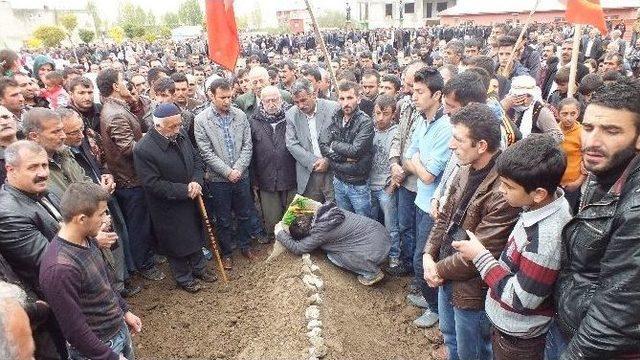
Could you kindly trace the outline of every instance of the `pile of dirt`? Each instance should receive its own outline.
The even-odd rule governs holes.
[[[178,289],[169,278],[159,283],[145,283],[146,289],[128,302],[143,321],[143,332],[133,338],[137,359],[197,358],[212,359],[308,359],[305,311],[307,292],[300,279],[302,263],[300,257],[286,253],[272,263],[258,262],[250,263],[240,257],[236,257],[230,283],[226,285],[220,280],[194,296]],[[440,357],[434,354],[442,352],[442,341],[438,330],[419,331],[410,322],[420,315],[420,310],[407,305],[405,300],[408,278],[386,278],[382,284],[372,287],[365,287],[358,283],[354,275],[339,269],[328,262],[319,252],[313,255],[314,263],[320,267],[321,276],[325,284],[322,309],[323,335],[329,350],[326,359],[334,360],[341,359],[435,359]],[[270,245],[258,249],[262,259],[270,252]]]

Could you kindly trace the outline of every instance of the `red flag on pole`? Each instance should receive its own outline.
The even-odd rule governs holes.
[[[233,6],[233,0],[206,0],[206,23],[207,27],[209,56],[211,60],[229,70],[233,71],[240,51],[239,39],[238,35]]]
[[[566,18],[569,23],[591,25],[599,29],[604,36],[607,32],[603,9],[600,4],[600,0],[567,0],[561,2],[566,2],[567,7],[566,12]]]

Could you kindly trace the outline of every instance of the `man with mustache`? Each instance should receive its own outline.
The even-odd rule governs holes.
[[[5,160],[4,151],[6,147],[13,143],[17,141],[17,125],[8,109],[0,105],[0,184],[4,183],[6,178]]]
[[[638,200],[640,189],[640,83],[636,80],[625,78],[605,85],[596,92],[586,109],[582,126],[582,146],[584,166],[590,173],[581,201],[579,212],[564,228],[561,261],[561,270],[556,287],[555,295],[557,315],[547,338],[547,357],[557,359],[591,359],[636,358],[640,357],[640,311],[640,283],[637,276],[640,271],[640,243],[637,238],[640,227],[640,208]]]
[[[372,152],[374,132],[373,121],[359,108],[360,98],[358,84],[350,81],[342,81],[338,87],[338,98],[342,109],[335,112],[332,123],[319,135],[319,146],[323,156],[329,159],[330,166],[334,172],[333,182],[336,202],[340,208],[366,216],[371,217],[371,193],[368,180],[373,158]]]
[[[47,153],[43,147],[32,141],[21,140],[9,145],[4,152],[6,163],[7,180],[0,189],[0,253],[24,285],[27,292],[35,293],[38,298],[43,299],[38,283],[39,267],[46,248],[59,229],[60,213],[55,204],[60,200],[47,191],[47,181],[49,177],[49,165]],[[67,359],[64,340],[54,319],[51,315],[49,320],[33,330],[36,344],[36,359]]]

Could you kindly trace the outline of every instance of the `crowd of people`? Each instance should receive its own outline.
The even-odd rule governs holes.
[[[131,334],[142,330],[142,320],[131,312],[125,298],[145,295],[140,283],[166,279],[159,265],[166,262],[177,287],[193,294],[217,279],[207,262],[211,257],[198,204],[202,198],[214,223],[225,270],[233,270],[235,250],[250,261],[257,261],[256,246],[276,240],[297,254],[322,247],[331,262],[354,273],[363,287],[409,275],[407,302],[424,310],[414,325],[423,328],[439,326],[450,359],[640,359],[640,244],[638,240],[640,176],[640,40],[627,43],[624,28],[613,28],[606,37],[587,27],[582,39],[575,83],[571,85],[572,27],[551,24],[531,26],[521,46],[515,43],[521,30],[500,23],[492,27],[434,27],[415,30],[337,31],[323,33],[330,50],[327,58],[312,35],[243,36],[243,52],[233,73],[209,61],[204,41],[82,45],[74,49],[53,49],[43,52],[0,50],[0,303],[0,359],[42,359],[134,359]],[[314,214],[297,219],[288,227],[280,222],[296,193],[324,204]]]

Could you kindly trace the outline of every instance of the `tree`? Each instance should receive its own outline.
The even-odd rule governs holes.
[[[114,26],[108,30],[108,35],[112,40],[118,44],[121,44],[124,40],[125,36],[125,32],[122,28],[118,26]]]
[[[43,44],[43,41],[40,39],[35,37],[29,38],[31,39],[26,40],[26,47],[32,50],[36,50],[41,48]]]
[[[178,12],[178,17],[181,24],[194,26],[201,25],[203,21],[203,14],[198,3],[198,0],[188,0],[180,5]]]
[[[79,29],[78,34],[80,38],[83,42],[88,44],[89,43],[94,40],[95,34],[93,31],[86,29]]]
[[[172,12],[170,12],[163,15],[162,21],[163,25],[164,25],[170,29],[174,29],[180,25],[180,20],[177,14]]]
[[[251,11],[250,16],[250,27],[253,29],[260,29],[262,26],[262,12],[260,8],[256,8]]]
[[[87,3],[87,10],[90,14],[94,22],[95,33],[100,35],[100,30],[101,20],[98,14],[98,12],[97,8],[95,4],[92,0],[88,0]]]
[[[326,10],[324,13],[320,14],[317,18],[318,27],[323,28],[342,28],[346,26],[346,18],[345,14],[338,10]]]
[[[76,15],[72,13],[66,13],[60,16],[60,22],[62,25],[67,31],[69,38],[73,33],[78,24],[78,20]]]
[[[34,31],[33,36],[41,40],[44,46],[51,47],[58,47],[65,38],[66,36],[65,32],[61,28],[57,26],[44,25],[39,27]]]
[[[248,16],[244,15],[240,16],[237,16],[236,19],[236,23],[239,31],[244,31],[248,29],[249,21]]]

